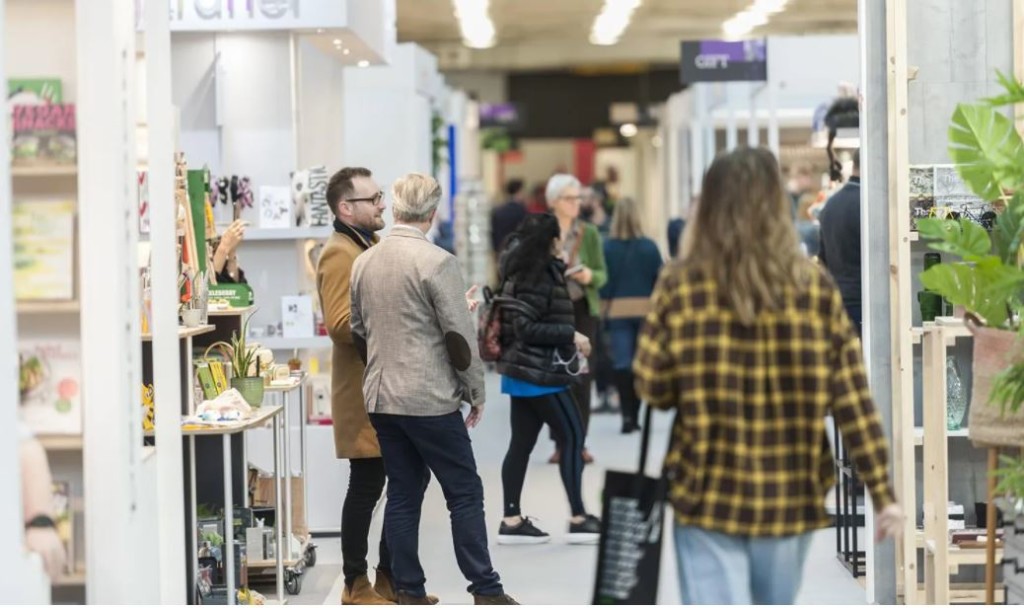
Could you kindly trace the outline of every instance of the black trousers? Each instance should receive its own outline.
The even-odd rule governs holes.
[[[367,556],[369,532],[375,506],[382,495],[386,480],[383,458],[371,458],[351,459],[349,483],[342,510],[341,541],[345,584],[349,586],[359,577],[367,574],[368,570]],[[385,533],[381,534],[379,553],[380,558],[378,568],[387,572],[391,571],[391,559]]]
[[[560,473],[573,517],[586,514],[582,499],[581,484],[583,470],[582,453],[584,435],[578,411],[573,401],[571,390],[565,390],[559,393],[534,397],[512,397],[510,410],[511,438],[509,448],[502,465],[502,479],[504,498],[504,517],[521,516],[520,502],[530,457],[542,427],[546,422],[555,434],[564,450],[560,463]]]
[[[493,569],[489,553],[484,512],[482,483],[476,469],[474,454],[465,423],[459,411],[439,416],[420,416],[369,414],[377,434],[389,479],[385,521],[386,533],[392,553],[392,576],[396,590],[414,597],[424,597],[426,579],[419,557],[419,532],[423,498],[432,471],[444,494],[449,512],[456,558],[461,571],[470,583],[469,592],[476,595],[498,596],[504,593],[498,574]]]
[[[591,413],[591,393],[593,366],[591,366],[591,374],[582,375],[573,382],[571,388],[573,398],[579,413],[583,429],[583,445],[584,449],[588,432]],[[590,314],[588,301],[584,298],[574,302],[574,309],[576,330],[590,339],[592,347],[594,348],[598,326],[598,318]],[[565,452],[560,439],[552,427],[548,436],[556,442],[559,450]]]

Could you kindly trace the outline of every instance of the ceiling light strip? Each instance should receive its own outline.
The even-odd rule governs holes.
[[[469,47],[481,49],[493,47],[496,42],[496,32],[494,24],[489,15],[489,0],[453,0],[455,15],[458,21],[461,35],[464,44]]]
[[[640,6],[642,0],[605,0],[601,11],[595,19],[590,34],[590,43],[597,45],[615,45],[631,22],[634,11]]]
[[[737,13],[731,18],[723,23],[722,29],[726,40],[737,40],[748,36],[755,28],[764,26],[768,23],[770,16],[785,10],[789,0],[754,0],[747,8]]]

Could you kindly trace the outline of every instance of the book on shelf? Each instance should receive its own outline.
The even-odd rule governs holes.
[[[22,166],[74,165],[77,161],[76,118],[75,104],[59,104],[27,105],[11,105],[12,131],[12,166]]]
[[[15,295],[18,300],[70,300],[74,298],[75,220],[75,204],[69,201],[36,201],[16,200],[13,205],[12,214],[14,249],[14,273]]]
[[[225,372],[223,362],[214,360],[209,362],[209,366],[218,395],[229,389],[229,383]]]
[[[215,399],[219,393],[215,384],[211,370],[209,365],[204,363],[196,366],[196,373],[200,383],[205,399],[210,400]]]
[[[8,106],[21,105],[35,105],[58,104],[62,103],[63,97],[62,81],[58,78],[8,78]]]
[[[19,384],[21,405],[20,412],[22,421],[36,434],[82,434],[80,345],[77,341],[67,340],[24,339],[19,341]]]
[[[53,518],[56,525],[56,531],[65,549],[66,561],[64,573],[70,575],[76,571],[75,562],[74,529],[74,515],[72,507],[71,488],[69,481],[54,480],[52,484],[52,498]]]

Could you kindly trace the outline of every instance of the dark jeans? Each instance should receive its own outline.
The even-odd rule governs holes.
[[[342,509],[341,532],[341,541],[345,584],[350,587],[358,577],[366,575],[368,570],[367,556],[368,550],[368,538],[374,509],[382,494],[386,480],[383,458],[350,459],[350,474],[348,488]],[[390,556],[385,536],[382,532],[379,551],[379,570],[391,571]]]
[[[579,410],[584,432],[584,439],[588,432],[591,412],[591,389],[594,371],[592,366],[590,374],[584,375],[577,379],[578,381],[573,383],[572,388],[576,403]],[[574,302],[576,329],[589,339],[593,348],[597,348],[598,317],[592,315],[586,298]]]
[[[502,478],[504,497],[504,516],[509,517],[521,515],[520,501],[528,466],[529,459],[543,424],[548,424],[564,448],[560,464],[560,473],[573,516],[586,515],[581,494],[583,430],[570,390],[565,390],[559,393],[535,397],[512,397],[510,413],[511,433],[510,445],[502,466]]]
[[[464,576],[470,581],[469,592],[475,595],[497,596],[504,593],[499,577],[492,567],[489,553],[483,504],[483,487],[477,472],[471,442],[461,413],[456,411],[443,416],[412,416],[371,414],[370,419],[377,433],[389,480],[385,516],[385,527],[392,558],[392,573],[396,590],[417,597],[426,596],[425,577],[418,555],[419,528],[424,494],[431,471],[437,479],[445,496],[450,515],[453,539],[457,561]]]
[[[849,317],[858,336],[862,336],[862,302],[859,300],[849,300],[844,297],[844,307]]]

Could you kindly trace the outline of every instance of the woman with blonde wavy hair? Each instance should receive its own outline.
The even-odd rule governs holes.
[[[833,415],[876,509],[879,536],[895,536],[902,528],[902,517],[888,477],[888,447],[868,386],[858,339],[833,280],[801,253],[775,156],[763,149],[741,149],[717,157],[704,178],[700,206],[687,227],[682,259],[669,265],[660,277],[640,338],[634,369],[638,394],[654,408],[678,410],[665,463],[670,498],[676,517],[674,536],[682,597],[685,604],[794,604],[812,532],[831,525],[824,508],[826,493],[834,484],[833,460],[825,432],[825,416]]]

